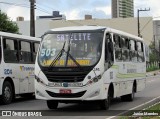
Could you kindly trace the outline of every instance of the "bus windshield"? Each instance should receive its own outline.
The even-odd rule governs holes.
[[[96,64],[99,60],[101,55],[102,49],[103,33],[88,32],[78,33],[69,32],[65,33],[58,33],[46,34],[43,39],[40,50],[38,58],[39,62],[40,65],[44,67],[50,67],[48,66],[55,67],[67,67],[86,66],[91,66]]]

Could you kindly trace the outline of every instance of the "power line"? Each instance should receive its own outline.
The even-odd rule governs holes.
[[[0,2],[2,4],[10,5],[15,6],[23,7],[30,8],[28,5],[24,4],[20,4],[12,3],[4,2]]]
[[[141,30],[141,33],[147,25],[152,21],[152,17],[144,26]]]
[[[45,4],[46,5],[43,4],[44,7],[48,8],[53,11],[54,11],[56,10],[51,7]],[[37,3],[35,4],[38,5],[42,7],[42,5]]]
[[[30,8],[30,6],[26,4],[20,4],[12,3],[4,2],[0,2],[2,4],[10,5],[13,6],[17,6],[21,7]],[[42,8],[37,6],[38,7],[34,9],[37,9],[39,11],[44,12],[42,13],[52,14]]]
[[[160,18],[160,16],[156,16],[158,17],[154,17],[149,20],[144,26],[141,30],[141,33],[147,25],[152,21],[152,19],[156,18]]]
[[[40,10],[45,13],[50,14],[52,14],[46,10],[42,8],[37,5],[36,4],[36,8]]]

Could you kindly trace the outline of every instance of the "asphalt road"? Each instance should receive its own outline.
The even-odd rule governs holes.
[[[51,110],[53,111],[48,110],[47,106],[45,101],[41,100],[29,99],[19,98],[15,100],[12,104],[8,105],[0,105],[0,110],[35,110],[33,111],[39,110],[43,110],[45,111],[41,113],[44,114],[51,114],[55,116],[41,117],[35,117],[33,118],[36,119],[103,119],[110,118],[110,119],[131,109],[133,110],[137,110],[142,109],[155,102],[159,100],[154,98],[156,98],[160,96],[160,75],[157,76],[153,77],[148,77],[147,80],[147,85],[145,89],[141,92],[136,93],[135,98],[136,99],[132,102],[122,102],[119,98],[113,100],[110,109],[107,111],[105,111],[99,110],[99,106],[95,104],[62,104],[61,102],[57,110]],[[0,117],[0,119],[21,119],[22,117],[4,117]],[[34,117],[24,117],[22,118],[31,119]],[[146,103],[146,105],[143,104]]]

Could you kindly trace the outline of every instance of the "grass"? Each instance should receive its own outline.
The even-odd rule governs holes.
[[[147,68],[147,72],[154,71],[158,70],[160,68],[156,66],[151,66],[153,67]]]
[[[139,116],[135,117],[123,116],[118,119],[160,119],[160,116]],[[147,113],[151,112],[150,113],[154,112],[155,113],[159,113],[159,115],[160,115],[160,103],[155,105],[151,107],[150,107],[142,112],[149,112]]]
[[[160,103],[147,109],[148,110],[159,110],[160,113]]]

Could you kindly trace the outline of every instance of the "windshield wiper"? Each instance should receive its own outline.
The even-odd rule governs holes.
[[[63,53],[64,52],[65,52],[64,48],[66,43],[66,41],[65,41],[61,50],[56,57],[51,63],[49,67],[50,68],[54,66],[55,66],[55,65],[58,59],[59,60],[60,59]]]
[[[78,67],[82,67],[81,66],[75,59],[75,57],[74,59],[70,53],[68,53],[68,55]],[[68,62],[68,61],[67,60],[67,62]]]
[[[70,45],[71,35],[72,35],[71,33],[68,45],[67,56],[66,57],[65,68],[67,66],[68,62],[68,58],[69,56],[78,67],[81,67],[79,63],[74,59],[76,58],[72,58],[74,57],[69,53],[70,51]]]

